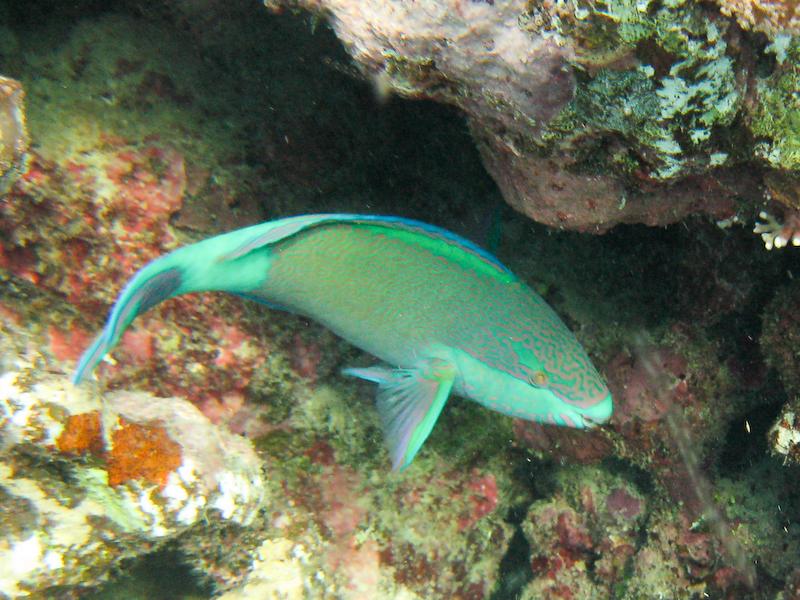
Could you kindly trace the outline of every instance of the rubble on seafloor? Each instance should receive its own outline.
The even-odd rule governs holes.
[[[177,398],[155,398],[145,393],[119,392],[99,396],[84,388],[73,387],[64,377],[38,375],[34,366],[6,355],[0,382],[0,483],[5,511],[0,519],[0,596],[20,597],[66,586],[82,587],[105,578],[120,561],[156,549],[193,526],[208,527],[219,519],[244,527],[253,521],[261,507],[265,491],[261,462],[248,441],[213,425],[193,405]]]

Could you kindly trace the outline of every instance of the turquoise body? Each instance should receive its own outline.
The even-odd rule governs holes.
[[[544,423],[581,428],[607,421],[612,411],[611,394],[578,341],[544,300],[487,252],[448,231],[406,219],[360,215],[310,215],[273,221],[225,234],[176,250],[141,269],[122,292],[101,335],[80,361],[74,379],[78,383],[112,349],[135,316],[168,297],[185,293],[216,290],[233,293],[314,319],[347,340],[388,364],[344,372],[378,383],[378,404],[395,468],[406,467],[424,442],[451,391],[507,415]]]

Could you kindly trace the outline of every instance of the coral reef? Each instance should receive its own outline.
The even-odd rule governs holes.
[[[639,544],[637,540],[648,512],[646,502],[639,492],[623,479],[605,477],[602,473],[574,468],[565,472],[556,484],[557,490],[550,498],[532,503],[522,527],[531,547],[531,568],[534,578],[525,588],[522,598],[606,598],[627,579],[625,572]]]
[[[772,38],[783,35],[800,33],[800,8],[795,0],[781,0],[765,2],[760,0],[717,0],[723,14],[734,16],[740,25],[745,29],[753,29],[767,34]]]
[[[524,2],[514,2],[493,4],[480,2],[464,3],[455,10],[441,3],[427,2],[412,6],[379,2],[315,1],[296,3],[315,11],[324,11],[330,15],[332,27],[366,75],[373,79],[384,94],[395,92],[410,96],[435,98],[443,101],[456,103],[478,122],[491,122],[495,128],[517,129],[522,121],[535,130],[548,121],[573,97],[575,83],[566,61],[568,51],[553,39],[529,36],[516,25]],[[476,65],[476,58],[481,56],[491,59],[488,68]]]
[[[488,598],[497,578],[499,562],[509,540],[509,531],[496,510],[503,495],[492,487],[493,475],[469,472],[460,474],[446,471],[438,464],[427,472],[433,477],[424,484],[411,480],[392,482],[374,476],[369,483],[350,469],[332,465],[325,468],[314,478],[320,489],[304,499],[292,495],[297,506],[282,512],[275,512],[275,521],[285,537],[274,538],[265,544],[274,548],[292,548],[265,560],[262,556],[254,561],[252,574],[241,593],[251,592],[254,586],[273,586],[290,583],[274,581],[275,561],[296,573],[309,571],[307,565],[319,562],[317,568],[325,573],[327,591],[343,598],[391,597],[428,598],[433,597]],[[320,587],[305,577],[295,577],[295,589]],[[314,525],[304,526],[300,535],[297,527],[310,516]],[[322,538],[315,541],[309,533],[314,531]]]
[[[487,167],[510,205],[531,218],[554,227],[603,233],[618,223],[668,224],[700,212],[722,221],[752,208],[752,199],[758,195],[759,173],[738,170],[739,163],[765,161],[780,172],[795,171],[796,103],[792,98],[796,40],[780,35],[767,50],[754,49],[732,20],[723,17],[707,6],[684,1],[657,4],[628,1],[543,3],[518,2],[471,2],[453,10],[435,2],[417,2],[413,6],[340,0],[272,0],[268,7],[299,6],[326,17],[364,75],[374,81],[379,93],[429,98],[459,106],[464,112]],[[776,52],[780,63],[768,77],[757,77],[753,64],[758,53]],[[747,83],[755,80],[754,94]]]
[[[659,596],[688,599],[711,593],[719,594],[748,593],[740,573],[725,564],[729,561],[717,539],[707,532],[699,530],[675,510],[646,499],[631,481],[609,475],[592,467],[574,467],[560,471],[555,484],[555,492],[550,498],[533,503],[522,526],[531,546],[531,569],[534,577],[523,592],[523,598],[655,598]]]
[[[779,249],[785,247],[790,244],[793,246],[800,246],[800,215],[794,212],[789,212],[786,218],[781,222],[765,211],[761,211],[758,217],[764,221],[757,221],[753,231],[755,234],[759,235],[764,243],[766,250]]]
[[[748,99],[747,121],[750,132],[755,139],[754,150],[755,156],[775,170],[778,177],[794,174],[796,178],[800,165],[800,104],[797,100],[796,91],[800,82],[800,75],[797,71],[797,65],[800,58],[800,38],[796,36],[780,35],[768,48],[775,56],[776,65],[769,77],[759,78],[752,98]],[[772,187],[767,179],[767,187]]]
[[[0,433],[4,442],[0,456],[0,485],[6,506],[19,507],[2,518],[0,593],[13,597],[58,586],[90,585],[106,576],[122,560],[156,548],[192,526],[207,527],[219,519],[246,526],[260,509],[265,489],[259,460],[246,440],[213,426],[196,408],[178,398],[160,399],[142,393],[118,392],[101,398],[72,386],[63,378],[38,376],[32,365],[6,355],[6,363],[16,363],[16,369],[6,370],[0,378]]]
[[[730,396],[734,382],[727,367],[716,362],[716,350],[700,337],[700,331],[677,327],[664,335],[659,345],[643,341],[620,352],[611,359],[605,369],[615,401],[615,410],[610,427],[576,437],[575,433],[522,422],[515,423],[516,438],[526,446],[540,453],[557,452],[561,460],[582,464],[590,464],[612,455],[625,458],[649,472],[656,482],[669,497],[685,506],[692,519],[705,510],[704,499],[696,495],[697,486],[685,484],[694,477],[687,463],[706,464],[715,460],[720,448],[717,441],[725,434],[731,417],[746,409],[745,398],[740,399],[738,405]]]
[[[754,590],[755,575],[751,561],[759,563],[773,578],[790,581],[800,532],[795,526],[787,527],[789,516],[782,512],[781,504],[786,501],[773,467],[759,464],[751,468],[755,475],[777,483],[767,484],[763,494],[752,496],[744,492],[745,483],[723,478],[715,484],[715,498],[726,524],[724,532],[716,532],[708,520],[689,520],[676,504],[666,505],[656,496],[645,496],[632,479],[611,475],[595,467],[569,467],[558,471],[554,483],[554,494],[532,504],[522,526],[531,548],[531,569],[533,577],[523,593],[524,598],[687,598],[707,597],[740,598],[761,597]]]
[[[796,594],[800,504],[793,464],[797,450],[797,291],[792,253],[762,253],[758,238],[737,225],[763,209],[762,230],[774,247],[792,243],[799,206],[794,157],[796,41],[787,36],[753,37],[708,4],[682,2],[466,3],[284,2],[325,15],[379,95],[360,83],[332,35],[313,16],[271,15],[245,3],[204,0],[104,7],[60,3],[57,37],[36,24],[0,26],[0,57],[26,90],[27,122],[34,144],[0,202],[0,499],[0,585],[8,595],[51,597],[88,593],[116,571],[173,561],[185,564],[206,594],[226,597],[351,598],[616,598],[699,597],[771,599]],[[610,426],[586,433],[513,421],[454,398],[414,465],[402,473],[390,472],[369,385],[340,379],[340,367],[370,360],[310,323],[231,298],[206,296],[169,300],[139,319],[91,385],[76,390],[64,382],[125,280],[144,262],[190,240],[264,219],[309,211],[391,212],[424,218],[490,243],[496,224],[503,230],[497,254],[537,289],[575,331],[613,386],[618,409]],[[602,232],[621,222],[662,224],[704,211],[728,227],[690,220],[669,229],[620,228],[602,237],[553,232],[481,201],[498,196],[458,120],[440,107],[387,98],[390,93],[451,103],[464,109],[472,134],[507,200],[544,223]],[[26,12],[0,2],[1,15]],[[392,17],[366,26],[364,15]],[[140,594],[163,588],[130,584]]]

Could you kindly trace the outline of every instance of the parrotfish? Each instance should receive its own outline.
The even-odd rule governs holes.
[[[488,408],[513,417],[575,428],[588,428],[610,419],[613,404],[610,392],[578,340],[546,302],[491,254],[464,238],[438,227],[405,218],[350,214],[320,214],[286,218],[240,229],[177,249],[144,266],[127,284],[113,307],[103,330],[79,361],[73,380],[79,384],[117,343],[134,318],[167,298],[192,292],[224,291],[313,319],[389,365],[345,369],[343,373],[377,383],[377,407],[394,469],[406,468],[424,444],[451,393],[468,398]]]

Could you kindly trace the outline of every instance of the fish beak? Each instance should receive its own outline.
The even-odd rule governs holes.
[[[590,407],[581,410],[581,416],[587,427],[592,427],[595,425],[606,423],[611,417],[613,410],[613,402],[611,394],[608,393],[605,398]]]

